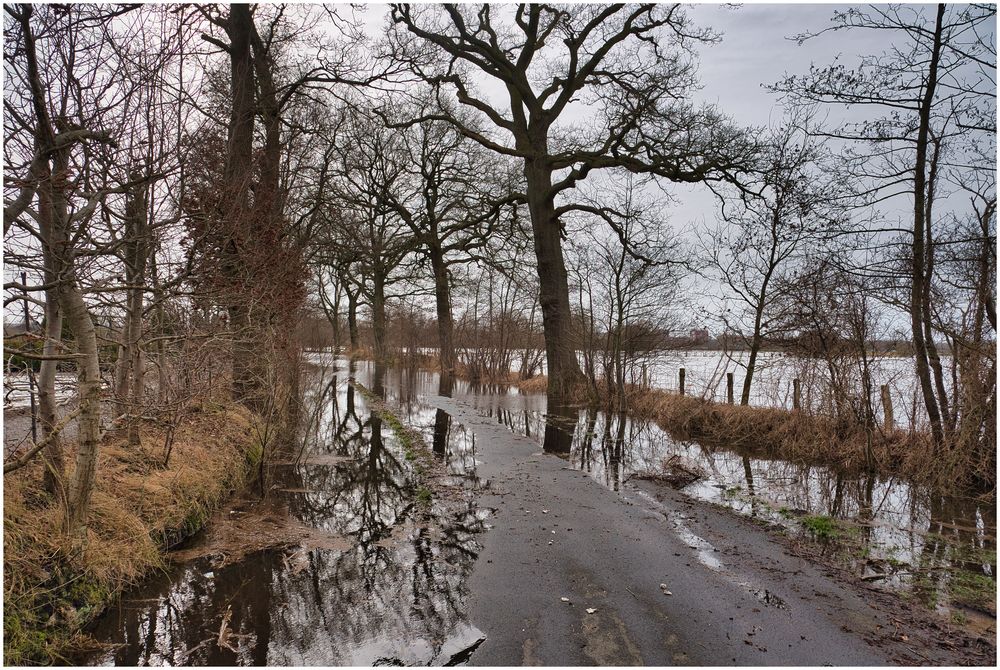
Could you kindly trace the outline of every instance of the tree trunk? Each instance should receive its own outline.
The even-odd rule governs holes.
[[[132,187],[127,197],[125,219],[125,277],[127,288],[126,309],[119,363],[116,378],[116,411],[125,414],[129,447],[138,447],[140,443],[137,416],[143,393],[140,341],[142,335],[143,287],[148,256],[147,224],[148,186],[143,182]],[[140,175],[132,174],[131,179],[138,179]]]
[[[939,354],[934,340],[933,331],[931,303],[931,291],[934,272],[935,252],[933,230],[933,211],[940,153],[940,139],[935,139],[931,142],[933,152],[930,158],[924,211],[925,245],[925,278],[922,295],[922,313],[924,325],[924,334],[930,368],[932,372],[944,429],[948,434],[954,430],[954,424],[949,405],[948,393],[944,380],[944,373]]]
[[[374,341],[375,357],[378,362],[385,363],[388,358],[386,335],[385,292],[384,278],[380,273],[376,272],[373,278],[374,289],[372,295],[372,324]]]
[[[228,219],[227,231],[230,236],[221,268],[228,280],[229,300],[228,310],[230,328],[233,332],[232,367],[232,393],[235,400],[242,401],[251,395],[254,384],[254,367],[252,363],[256,348],[248,337],[250,318],[245,301],[240,243],[248,223],[249,209],[249,192],[252,176],[252,155],[255,114],[255,84],[251,44],[253,26],[250,6],[245,4],[231,4],[226,29],[230,40],[231,110],[229,123],[224,187],[228,196],[223,204],[223,216]]]
[[[38,410],[39,423],[41,428],[41,439],[47,439],[58,420],[58,413],[55,392],[55,383],[58,361],[48,359],[41,362],[38,380],[39,401]],[[50,440],[43,452],[46,466],[43,478],[43,488],[57,500],[62,498],[65,469],[62,445],[60,435],[54,435]],[[45,293],[45,318],[43,356],[56,356],[60,351],[61,345],[62,316],[58,303],[57,290],[48,288]],[[46,283],[51,282],[46,271]]]
[[[542,312],[548,371],[548,396],[561,401],[568,399],[583,376],[577,358],[571,316],[567,273],[561,246],[561,223],[555,214],[552,190],[552,171],[538,160],[528,158],[525,162],[524,172],[527,184],[527,196],[538,268],[540,305]]]
[[[758,330],[752,338],[746,372],[743,382],[740,405],[748,406],[750,401],[750,394],[752,381],[759,352],[762,343],[762,339]]]
[[[97,339],[93,322],[76,280],[75,273],[71,270],[59,287],[60,303],[68,325],[73,334],[77,349],[78,393],[82,410],[78,420],[78,448],[75,467],[69,488],[66,529],[69,534],[76,536],[85,536],[90,501],[95,478],[100,436],[100,374]]]
[[[444,260],[442,252],[438,245],[430,245],[429,252],[434,276],[437,317],[437,325],[440,354],[440,365],[442,374],[453,375],[455,368],[454,329],[452,313],[450,285],[447,266]]]
[[[164,296],[159,280],[158,270],[156,260],[155,246],[151,251],[149,259],[150,265],[150,272],[153,291],[153,299],[155,306],[155,324],[152,331],[159,336],[163,336],[165,328],[165,312],[163,306]],[[163,406],[167,401],[168,374],[166,367],[166,351],[164,341],[158,336],[156,342],[157,392],[158,402]]]
[[[49,164],[46,160],[43,164],[44,174],[41,178],[38,190],[38,213],[44,263],[44,282],[54,287],[45,290],[45,320],[43,354],[47,356],[55,356],[61,352],[62,319],[58,291],[55,285],[61,275],[63,258],[60,249],[65,243],[55,237],[63,229],[54,222],[58,207],[60,215],[64,215],[65,207],[59,204],[65,202],[51,186]],[[38,414],[41,431],[41,439],[46,439],[58,421],[58,411],[55,393],[55,379],[59,360],[48,359],[41,362],[38,380],[39,399]],[[57,501],[64,496],[64,482],[65,468],[61,437],[57,434],[49,442],[42,454],[47,462],[42,485]]]
[[[348,300],[348,326],[349,334],[350,354],[352,359],[359,346],[359,335],[357,321],[358,295],[358,291],[352,291],[345,282],[345,290]]]
[[[925,285],[931,279],[925,275],[926,252],[925,245],[925,213],[927,189],[927,155],[931,113],[937,81],[937,73],[940,56],[944,5],[940,4],[938,8],[927,82],[922,98],[919,113],[919,121],[914,168],[914,222],[911,266],[912,282],[910,300],[911,330],[915,349],[916,371],[935,444],[943,444],[943,433],[940,409],[932,383],[926,343],[924,333],[923,300]]]

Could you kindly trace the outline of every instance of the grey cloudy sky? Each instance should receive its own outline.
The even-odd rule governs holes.
[[[878,54],[890,47],[885,32],[856,30],[825,34],[800,44],[791,37],[807,32],[818,32],[830,26],[835,11],[853,6],[842,4],[746,3],[738,6],[696,2],[688,7],[689,16],[698,27],[709,27],[722,36],[721,42],[701,47],[699,52],[701,89],[695,95],[696,100],[716,105],[742,126],[761,126],[780,123],[783,113],[779,97],[764,86],[777,82],[786,74],[802,74],[808,72],[810,65],[825,66],[837,60],[849,67],[856,65],[862,56]],[[700,232],[717,221],[717,200],[706,187],[698,185],[661,184],[673,198],[666,211],[659,213],[676,236],[690,244],[697,244]],[[385,33],[389,9],[385,4],[366,5],[363,14],[368,33],[376,40]],[[703,304],[710,305],[719,299],[719,285],[692,277],[686,283]],[[836,106],[821,110],[830,124],[863,117],[869,110],[863,108],[849,111]],[[482,93],[504,106],[503,90],[487,78],[482,78]],[[882,214],[892,219],[908,205],[901,200],[881,205]],[[929,11],[934,5],[911,5],[919,11]]]

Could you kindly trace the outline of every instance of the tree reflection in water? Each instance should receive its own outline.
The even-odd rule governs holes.
[[[344,379],[317,374],[307,394],[304,433],[307,443],[296,458],[271,465],[272,495],[281,496],[291,516],[303,523],[354,539],[353,548],[343,551],[303,546],[258,551],[235,563],[216,568],[208,557],[187,564],[124,599],[121,608],[104,616],[93,631],[97,640],[121,645],[86,660],[94,663],[136,665],[160,664],[275,665],[410,663],[446,663],[452,654],[479,641],[481,635],[464,618],[465,581],[479,550],[475,535],[483,530],[485,515],[470,502],[434,506],[428,519],[414,517],[414,473],[395,437]],[[217,643],[220,626],[228,610],[231,650]],[[323,460],[326,455],[347,458]]]

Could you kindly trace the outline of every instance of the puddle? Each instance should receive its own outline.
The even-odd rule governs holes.
[[[485,637],[465,618],[466,580],[480,549],[476,536],[485,529],[489,512],[476,507],[472,497],[452,496],[418,504],[419,473],[393,432],[348,383],[346,374],[320,368],[305,375],[304,432],[299,446],[267,464],[263,486],[268,495],[261,501],[257,482],[243,496],[219,512],[205,530],[173,554],[174,566],[123,597],[119,606],[101,617],[89,632],[105,648],[80,660],[93,665],[449,665],[465,663]],[[452,477],[475,484],[475,440],[460,424],[440,417],[417,401],[407,403],[407,418],[442,431],[436,450]]]

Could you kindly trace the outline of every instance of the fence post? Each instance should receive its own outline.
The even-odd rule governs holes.
[[[679,392],[681,396],[685,396],[685,368],[681,367],[679,370]]]
[[[887,432],[895,429],[894,415],[892,401],[888,385],[882,385],[880,388],[884,417],[884,427]]]
[[[728,371],[727,376],[727,401],[730,405],[734,404],[734,373]]]
[[[797,411],[801,409],[801,384],[799,378],[793,378],[793,409]]]

